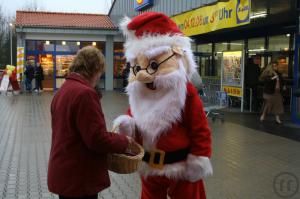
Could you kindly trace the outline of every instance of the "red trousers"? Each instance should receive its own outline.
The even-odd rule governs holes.
[[[180,180],[174,180],[161,176],[151,176],[153,177],[142,178],[142,193],[141,198],[144,199],[167,199],[167,195],[172,199],[206,199],[203,181],[201,180],[194,183],[188,181]]]

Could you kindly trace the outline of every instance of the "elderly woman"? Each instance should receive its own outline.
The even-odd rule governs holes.
[[[88,46],[80,50],[72,63],[70,67],[70,73],[65,82],[53,98],[51,106],[52,126],[52,142],[48,170],[48,187],[51,192],[58,194],[60,199],[67,198],[96,199],[98,192],[110,186],[110,182],[107,168],[106,157],[107,153],[121,153],[125,152],[128,146],[133,140],[123,135],[107,132],[105,122],[100,103],[99,96],[94,88],[104,70],[104,57],[100,51],[94,47]]]

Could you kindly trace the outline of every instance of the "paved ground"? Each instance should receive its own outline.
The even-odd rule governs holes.
[[[211,127],[213,131],[213,157],[214,175],[205,181],[208,199],[268,199],[285,198],[300,199],[299,187],[300,169],[300,143],[292,140],[244,127],[236,123],[232,123],[225,119],[225,123],[211,121]],[[0,96],[0,198],[4,199],[25,198],[32,199],[45,198],[58,198],[47,191],[46,176],[51,134],[49,108],[52,97],[48,92],[41,95]],[[112,187],[99,194],[99,198],[112,199],[135,199],[139,198],[140,188],[140,181],[137,175],[118,175],[111,173]],[[115,92],[104,92],[102,103],[109,129],[111,126],[111,122],[116,116],[125,111],[128,102],[125,95]]]

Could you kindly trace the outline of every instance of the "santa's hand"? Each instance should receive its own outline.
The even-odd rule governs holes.
[[[197,156],[190,154],[189,154],[187,159],[186,172],[186,176],[185,174],[186,180],[187,180],[191,182],[195,182],[204,178],[208,176],[212,175],[213,171],[211,163],[208,157],[202,156]]]
[[[135,122],[133,118],[127,115],[121,115],[114,120],[113,124],[114,128],[116,125],[118,128],[118,132],[129,136],[134,137],[135,127]]]

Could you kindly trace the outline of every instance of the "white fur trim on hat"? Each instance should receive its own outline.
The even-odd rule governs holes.
[[[125,55],[128,61],[130,61],[136,58],[139,53],[147,51],[147,50],[161,46],[171,46],[169,47],[175,46],[187,49],[191,49],[191,42],[190,44],[191,39],[187,37],[185,37],[181,35],[172,35],[168,34],[166,35],[146,35],[140,38],[132,38],[127,40],[124,45],[125,49]]]

